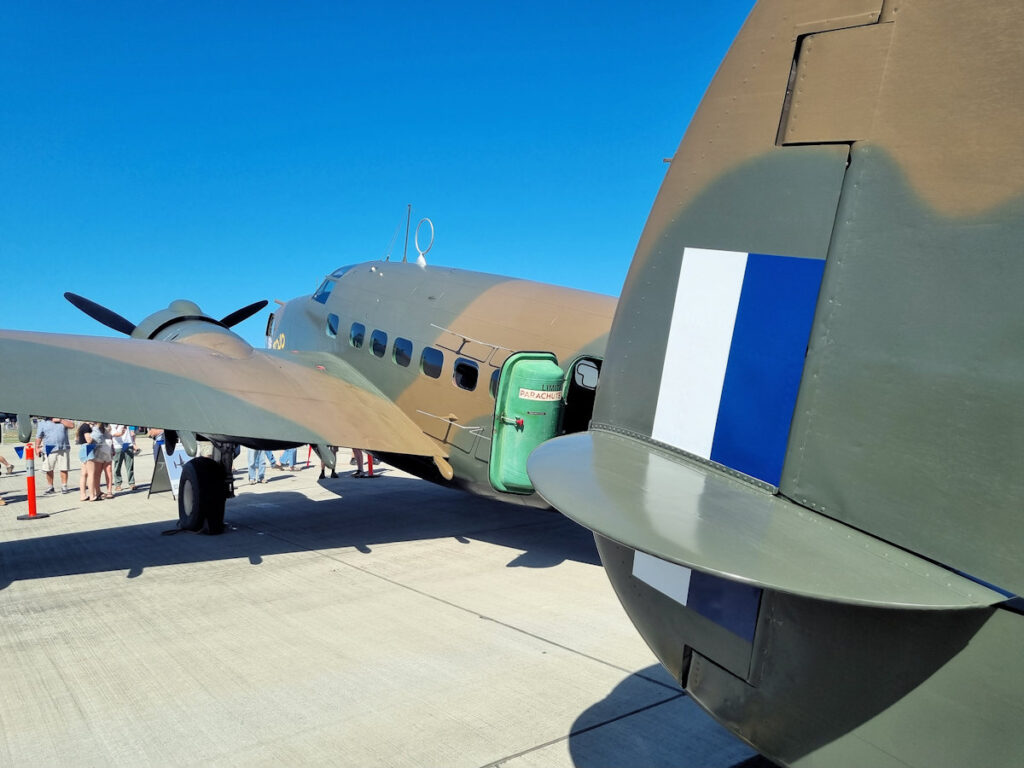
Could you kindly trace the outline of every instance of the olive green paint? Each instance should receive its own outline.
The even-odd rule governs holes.
[[[1024,198],[981,216],[951,218],[937,214],[921,203],[886,153],[876,146],[856,145],[827,265],[781,484],[782,492],[799,502],[884,539],[1019,594],[1024,592],[1024,568],[1019,549],[1024,537],[1024,472],[1024,313],[1021,309],[1021,288],[1024,284]]]
[[[801,768],[904,768],[909,765],[948,768],[967,766],[1017,766],[1020,760],[1019,728],[1024,716],[1020,692],[1024,683],[1024,664],[1019,650],[1024,616],[1002,609],[943,612],[897,611],[863,608],[766,592],[754,644],[765,653],[750,685],[700,654],[694,653],[685,688],[696,701],[713,711],[725,726],[741,733],[774,761]]]
[[[1018,694],[1024,684],[1024,664],[1017,639],[1024,633],[1024,615],[997,608],[979,608],[963,611],[896,610],[853,605],[764,591],[753,647],[713,626],[701,625],[698,615],[632,576],[633,549],[596,534],[599,553],[610,580],[631,620],[667,669],[697,702],[710,711],[728,728],[757,745],[764,754],[781,764],[810,768],[904,768],[908,765],[951,768],[971,765],[1014,766],[1019,763],[1018,741],[1010,737],[1024,720],[1024,706]],[[711,651],[703,650],[715,628],[717,644]],[[935,732],[937,722],[948,724],[942,736]]]
[[[533,483],[554,506],[601,535],[664,560],[759,587],[850,604],[926,610],[966,610],[1003,601],[1003,596],[955,573],[855,529],[813,513],[760,487],[638,437],[593,429],[588,432],[564,436],[544,444],[532,454],[528,467]]]

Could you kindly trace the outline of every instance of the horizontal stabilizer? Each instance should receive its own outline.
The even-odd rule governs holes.
[[[541,496],[567,516],[607,538],[666,561],[758,587],[830,601],[876,607],[943,610],[974,608],[1004,601],[1005,596],[922,558],[805,508],[766,489],[641,440],[609,432],[593,430],[550,440],[535,450],[528,461],[528,474]]]

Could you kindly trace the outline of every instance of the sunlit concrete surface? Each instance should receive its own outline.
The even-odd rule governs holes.
[[[244,471],[245,451],[237,462],[238,498],[228,501],[228,533],[160,535],[176,528],[176,504],[168,491],[146,497],[153,465],[147,440],[136,464],[139,490],[92,504],[78,501],[78,462],[72,459],[71,494],[39,497],[38,509],[52,516],[31,522],[15,519],[26,512],[24,467],[8,443],[0,447],[19,472],[0,481],[5,506],[0,507],[0,660],[4,697],[0,715],[0,765],[239,766],[292,764],[343,766],[769,766],[710,719],[669,679],[627,620],[599,565],[591,535],[558,514],[500,504],[442,489],[387,467],[380,479],[318,479],[318,464],[291,474],[268,469],[266,485],[248,486]]]

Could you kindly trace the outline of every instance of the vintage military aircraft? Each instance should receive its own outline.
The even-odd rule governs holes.
[[[642,235],[613,322],[590,430],[544,443],[527,465],[536,488],[556,507],[594,531],[609,578],[639,632],[689,694],[726,726],[776,762],[797,766],[1019,766],[1024,752],[1024,411],[1024,141],[1024,15],[1016,1],[870,0],[760,0],[731,46],[677,150]]]
[[[267,301],[256,302],[217,321],[190,301],[178,300],[137,324],[75,293],[65,296],[99,322],[130,337],[125,339],[0,330],[0,357],[19,364],[0,367],[0,397],[3,407],[19,414],[23,429],[32,414],[158,426],[167,429],[170,450],[179,440],[194,457],[201,441],[212,443],[212,456],[198,456],[183,467],[179,497],[180,525],[191,530],[223,531],[224,501],[233,494],[231,466],[236,446],[274,449],[310,443],[327,465],[334,466],[330,445],[364,448],[421,477],[524,504],[547,505],[533,491],[524,464],[535,445],[562,432],[586,429],[616,299],[599,294],[468,271],[403,262],[363,262],[328,274],[316,292],[281,304],[268,321],[269,349],[255,349],[229,328],[263,309]],[[26,379],[15,371],[42,370],[55,354],[74,375],[74,381]]]

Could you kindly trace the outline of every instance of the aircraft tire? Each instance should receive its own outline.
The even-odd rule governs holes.
[[[178,501],[179,519],[179,528],[191,531],[201,531],[205,524],[208,534],[221,534],[224,529],[224,517],[225,497],[223,475],[223,470],[216,461],[205,457],[197,457],[184,465],[179,483]]]

